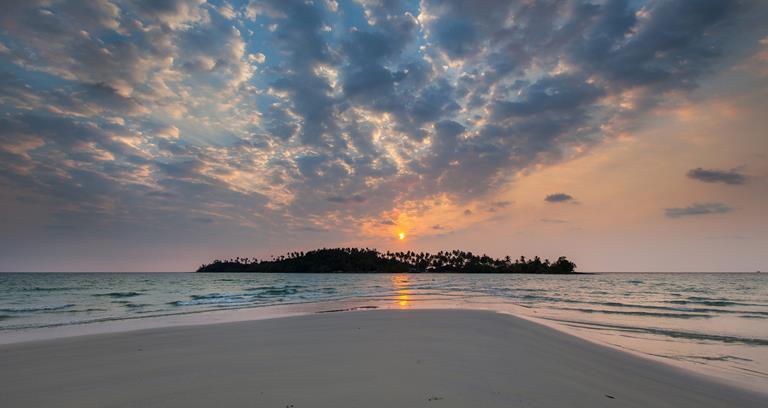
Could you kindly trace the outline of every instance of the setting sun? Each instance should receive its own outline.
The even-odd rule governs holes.
[[[400,232],[399,234],[398,232],[398,238],[399,240],[403,240],[407,237],[406,236],[404,232]]]

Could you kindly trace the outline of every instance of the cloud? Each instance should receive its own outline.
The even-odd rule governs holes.
[[[748,23],[740,3],[725,0],[572,2],[486,0],[320,2],[272,0],[210,4],[202,0],[60,1],[7,1],[0,20],[0,182],[10,198],[35,197],[53,218],[72,216],[86,224],[135,223],[173,231],[187,219],[212,219],[212,225],[265,230],[264,225],[284,224],[295,230],[311,225],[351,230],[365,220],[381,220],[388,226],[393,209],[412,205],[421,215],[440,205],[462,209],[465,216],[507,208],[498,192],[528,170],[563,162],[643,122],[644,115],[662,103],[669,107],[695,89],[707,72],[736,63],[724,50],[758,40],[739,28]],[[740,185],[737,171],[694,169],[689,178]],[[630,108],[613,103],[627,94],[642,96]],[[562,193],[547,196],[546,202],[575,202],[572,196]]]
[[[511,202],[513,201],[504,200],[500,201],[490,202],[487,208],[487,211],[491,212],[495,212],[506,208],[513,203]]]
[[[248,60],[251,61],[255,62],[259,64],[264,64],[266,61],[266,56],[262,53],[255,53],[253,54],[249,54],[248,56]]]
[[[137,0],[132,2],[133,10],[140,16],[147,19],[158,21],[172,28],[177,28],[179,25],[190,24],[199,20],[205,17],[205,9],[201,7],[205,2],[205,0],[165,0],[161,1],[147,0]]]
[[[573,202],[574,198],[571,195],[563,193],[555,193],[553,194],[547,195],[544,200],[550,203],[554,203]]]
[[[688,171],[687,175],[688,178],[709,183],[721,183],[729,185],[743,185],[748,181],[748,177],[734,169],[735,170],[722,171],[724,170],[704,169],[700,167]]]
[[[327,228],[320,227],[308,225],[307,225],[296,228],[297,231],[310,232],[328,232],[331,231]]]
[[[351,196],[333,196],[326,199],[329,201],[335,203],[343,204],[356,203],[365,203],[368,199],[360,195],[353,195]]]
[[[734,210],[730,207],[721,203],[695,203],[691,205],[684,207],[666,208],[664,211],[666,217],[671,218],[677,218],[691,216],[696,216],[718,214],[725,214]]]
[[[523,97],[515,101],[498,101],[494,107],[494,118],[502,120],[509,117],[521,117],[563,112],[571,112],[576,109],[589,105],[603,95],[605,91],[599,87],[589,83],[585,78],[575,75],[558,75],[542,78],[524,89]]]

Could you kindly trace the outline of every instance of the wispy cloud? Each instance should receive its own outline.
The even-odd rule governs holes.
[[[349,196],[333,196],[326,199],[329,201],[335,203],[345,204],[352,203],[365,203],[367,200],[367,198],[357,194]]]
[[[667,218],[678,218],[692,216],[698,216],[718,214],[725,214],[734,210],[730,207],[721,203],[695,203],[685,207],[680,207],[666,208],[664,212]]]
[[[553,194],[547,195],[544,200],[545,201],[549,203],[556,203],[573,202],[575,198],[568,194],[562,193],[555,193]]]
[[[502,201],[497,201],[489,203],[487,207],[487,211],[492,212],[494,212],[502,210],[508,208],[512,203],[512,201],[504,200]]]
[[[689,171],[687,174],[687,178],[709,183],[720,183],[730,185],[743,185],[748,181],[748,177],[735,169],[731,170],[724,170],[706,169],[699,167]]]

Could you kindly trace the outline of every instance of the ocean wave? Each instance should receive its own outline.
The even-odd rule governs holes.
[[[495,288],[484,288],[488,291],[493,292],[550,292],[550,290],[535,288],[513,287],[503,287]],[[465,289],[460,286],[456,288],[460,290]],[[452,288],[452,285],[447,287]]]
[[[124,304],[124,307],[129,308],[142,308],[150,305],[148,304],[141,304],[131,303],[128,303]]]
[[[166,312],[169,310],[167,309],[138,309],[140,310],[135,310],[134,313],[142,315],[144,314],[155,313],[161,313]],[[158,315],[156,316],[165,316],[162,314]],[[167,315],[174,315],[172,314],[164,314]],[[148,317],[153,317],[151,316],[145,316]],[[182,314],[183,316],[183,313],[179,313]]]
[[[299,289],[286,287],[285,288],[281,288],[269,289],[259,292],[259,295],[277,296],[281,296],[290,295],[298,293]]]
[[[59,305],[54,305],[32,306],[28,306],[12,308],[4,308],[0,309],[0,312],[13,313],[37,312],[46,311],[51,311],[69,308],[75,306],[75,304],[61,304]]]
[[[245,290],[254,291],[269,290],[276,289],[284,289],[288,288],[293,289],[300,289],[308,287],[304,285],[277,285],[279,286],[271,285],[267,285],[269,286],[264,286],[250,287],[245,289]]]
[[[685,304],[699,304],[707,306],[718,306],[722,307],[733,306],[768,306],[768,304],[754,303],[739,301],[735,301],[724,299],[717,299],[697,297],[688,297],[687,300],[673,300],[665,301],[665,303],[678,304],[684,305]]]
[[[653,310],[676,311],[695,313],[707,313],[748,314],[764,315],[768,316],[768,312],[745,310],[738,310],[714,308],[681,307],[660,306],[615,302],[584,302],[582,303],[590,304],[617,307],[636,308]]]
[[[114,292],[95,294],[91,296],[102,297],[122,298],[139,296],[142,294],[141,293],[133,291],[130,291],[126,292]]]
[[[246,298],[238,297],[233,298],[227,297],[222,298],[207,298],[194,300],[182,301],[178,301],[168,302],[168,304],[176,306],[184,306],[207,305],[227,304],[246,303],[252,302],[255,300]]]
[[[208,305],[247,303],[252,303],[257,302],[266,297],[276,297],[290,295],[298,293],[298,289],[292,286],[280,287],[270,287],[261,287],[257,293],[225,293],[215,292],[206,294],[190,295],[191,300],[182,300],[167,303],[177,306]]]
[[[90,308],[86,309],[66,309],[54,310],[50,312],[52,313],[83,313],[102,312],[107,311],[107,309],[99,308]]]
[[[137,315],[112,316],[79,320],[38,323],[30,323],[11,325],[0,325],[0,332],[24,329],[39,328],[57,327],[116,321],[123,321],[159,317],[176,316],[189,315],[209,312],[212,309],[173,311],[175,309],[150,309],[148,310],[138,310],[134,312]],[[273,303],[265,304],[235,305],[227,309],[235,310],[244,308],[261,307],[266,307],[276,305]],[[299,304],[304,302],[286,303],[289,304]],[[173,304],[176,302],[168,302],[168,304]],[[225,307],[228,305],[220,305],[219,306]]]
[[[23,291],[44,292],[67,291],[83,289],[82,287],[33,287],[29,288],[26,288],[22,289]]]
[[[705,314],[681,313],[646,312],[642,311],[625,311],[617,310],[599,309],[575,308],[553,307],[553,309],[561,310],[576,311],[586,313],[591,313],[614,314],[618,315],[641,316],[655,317],[676,318],[690,319],[691,318],[711,318],[712,316]]]
[[[750,362],[755,360],[730,355],[710,356],[684,355],[686,356],[680,356],[680,358],[695,359],[709,361],[735,361]]]
[[[701,300],[699,301],[688,301],[688,303],[693,304],[699,304],[709,306],[727,306],[744,305],[744,304],[737,302],[722,300]]]
[[[597,302],[585,300],[569,299],[549,296],[529,295],[524,295],[518,298],[523,300],[527,300],[540,301],[560,303],[577,304],[599,305],[610,306],[630,306],[622,303],[614,302]]]
[[[689,287],[681,289],[680,291],[683,292],[701,293],[706,294],[712,293],[712,291],[711,290],[698,287],[692,287]]]
[[[701,333],[650,327],[642,327],[579,321],[551,318],[545,318],[545,319],[559,322],[571,326],[599,330],[607,330],[649,334],[665,336],[680,339],[708,341],[724,343],[732,343],[750,345],[768,346],[768,339],[760,338],[753,338],[734,336]]]
[[[319,291],[326,294],[331,294],[336,293],[338,292],[336,288],[328,287],[324,287],[326,288],[321,288]]]
[[[284,296],[296,294],[302,289],[307,287],[303,285],[286,285],[284,286],[268,286],[250,287],[245,289],[246,291],[253,292],[259,292],[254,295],[259,296]],[[331,289],[335,290],[336,289],[330,288]],[[320,289],[321,291],[324,289]]]
[[[640,304],[634,303],[612,302],[595,301],[571,299],[534,295],[524,295],[519,299],[547,302],[558,303],[592,305],[622,308],[653,310],[676,312],[703,313],[738,314],[768,315],[768,311],[760,311],[729,309],[713,308],[691,307],[678,307]],[[715,306],[722,306],[722,301],[718,302],[708,301],[676,301],[665,301],[665,303],[682,305],[691,304],[699,304]],[[746,306],[764,306],[759,304],[731,302],[733,305]],[[660,313],[659,316],[662,317],[665,315]],[[619,311],[614,312],[619,314]]]
[[[520,297],[521,299],[526,300],[536,300],[553,302],[576,303],[580,303],[580,302],[567,299],[557,298],[549,296],[529,295],[525,295]]]
[[[212,299],[229,298],[238,297],[242,297],[244,294],[226,293],[221,293],[216,292],[212,293],[198,295],[191,295],[190,297],[195,300]]]
[[[320,314],[330,313],[345,312],[364,310],[378,309],[380,307],[376,306],[360,306],[356,307],[346,308],[341,309],[337,309],[323,310],[315,312],[315,313]]]

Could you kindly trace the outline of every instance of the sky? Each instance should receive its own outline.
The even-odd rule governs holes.
[[[206,1],[202,0],[5,0],[0,15],[0,271],[190,271],[216,258],[261,257],[321,247],[348,246],[420,251],[459,249],[499,256],[570,257],[581,271],[768,271],[768,19],[768,2],[757,0],[525,0],[349,0]]]

